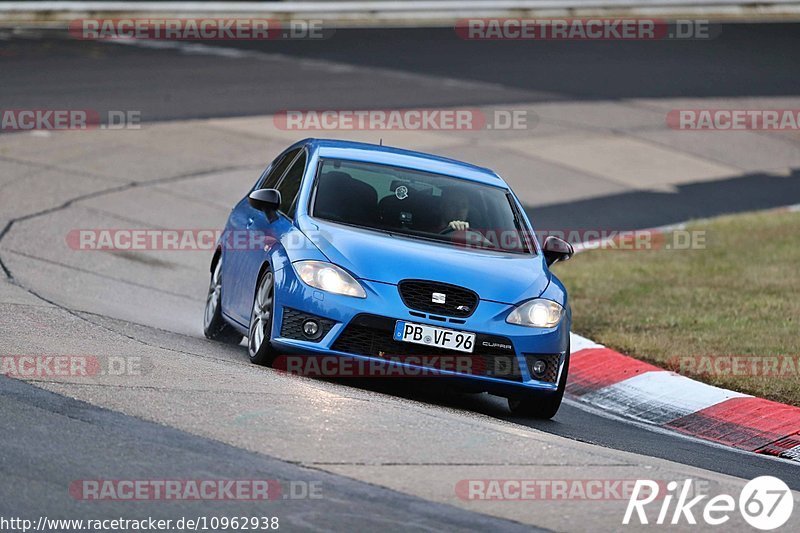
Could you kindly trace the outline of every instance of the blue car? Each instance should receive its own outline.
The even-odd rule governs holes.
[[[204,317],[204,332],[207,338],[236,344],[246,337],[251,362],[271,365],[287,357],[351,361],[443,379],[457,386],[507,397],[512,413],[539,418],[552,418],[560,407],[568,374],[571,313],[564,286],[548,269],[556,261],[569,259],[574,251],[567,242],[551,236],[540,246],[520,202],[503,179],[489,169],[433,155],[382,146],[334,140],[306,139],[291,146],[269,165],[246,196],[232,210],[211,263],[211,277]]]

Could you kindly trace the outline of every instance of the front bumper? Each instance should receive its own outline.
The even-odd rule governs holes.
[[[430,374],[450,378],[501,395],[511,395],[522,390],[555,391],[563,368],[568,345],[569,317],[565,317],[557,327],[544,329],[530,328],[506,323],[505,319],[514,306],[482,299],[471,316],[463,318],[437,316],[412,310],[405,306],[395,285],[359,279],[368,296],[363,299],[322,292],[308,286],[297,278],[292,268],[283,268],[275,273],[275,309],[271,341],[280,354],[327,355],[346,356],[362,360],[387,362],[400,368],[418,369],[417,359],[393,356],[450,355],[471,358],[481,370],[467,373],[448,370],[444,366]],[[476,346],[473,354],[451,352],[416,344],[398,342],[392,339],[392,330],[397,319],[476,334]],[[310,341],[297,334],[298,312],[323,318],[320,337]],[[538,379],[532,374],[530,366],[535,359],[545,359],[548,363],[548,371]],[[285,322],[294,326],[287,329]]]

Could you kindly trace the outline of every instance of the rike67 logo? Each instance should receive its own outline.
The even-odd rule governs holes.
[[[649,480],[637,480],[627,506],[622,523],[626,525],[630,524],[635,516],[639,524],[649,524],[653,517],[649,518],[645,508],[648,504],[659,501],[651,510],[659,509],[654,523],[659,525],[684,523],[695,525],[699,516],[707,525],[720,526],[729,521],[737,506],[737,501],[732,495],[722,494],[712,497],[704,502],[708,495],[699,495],[689,498],[693,495],[692,480],[687,478],[681,486],[675,481],[667,482],[665,494],[659,493],[664,484]],[[744,487],[738,497],[738,510],[745,521],[754,528],[766,531],[775,529],[785,524],[791,516],[794,503],[792,494],[788,486],[780,479],[770,476],[762,476],[749,481]]]

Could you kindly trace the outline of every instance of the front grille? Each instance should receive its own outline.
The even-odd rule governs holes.
[[[527,366],[532,379],[553,383],[557,382],[560,363],[562,355],[558,354],[538,355],[540,354],[524,354]],[[536,360],[542,360],[546,362],[546,369],[543,377],[537,377],[533,375],[532,366]]]
[[[468,317],[473,313],[478,304],[478,295],[471,290],[445,283],[420,280],[403,280],[398,285],[399,293],[405,305],[412,309],[442,315],[458,317]],[[436,301],[439,296],[443,295],[444,302],[440,303]],[[435,292],[438,297],[433,297]]]
[[[313,342],[319,342],[328,333],[335,323],[335,321],[304,313],[288,307],[283,307],[283,317],[280,334],[282,337]],[[316,320],[319,325],[319,332],[317,339],[309,339],[303,333],[302,327],[303,323],[310,319]]]
[[[356,316],[345,328],[333,344],[332,349],[345,353],[391,359],[395,356],[459,356],[458,364],[469,364],[470,371],[467,373],[516,381],[522,381],[519,365],[510,340],[504,337],[480,334],[475,335],[475,352],[471,354],[452,350],[430,347],[424,345],[395,341],[393,335],[396,320],[374,315],[361,314]],[[453,369],[452,357],[445,363],[450,365],[439,368]]]

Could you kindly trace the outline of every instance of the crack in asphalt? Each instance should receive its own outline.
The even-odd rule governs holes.
[[[140,187],[148,187],[194,179],[218,173],[253,168],[254,165],[230,165],[232,166],[221,167],[161,178],[143,182],[132,181],[121,185],[91,192],[71,198],[59,205],[10,219],[0,232],[0,244],[12,228],[15,223],[32,219],[66,209],[78,202]],[[2,160],[56,170],[77,175],[94,177],[104,180],[114,179],[108,176],[96,175],[89,173],[79,173],[53,165],[44,164],[0,156],[0,160]],[[0,266],[6,277],[20,287],[51,304],[56,305],[16,281],[13,274],[3,260],[2,255],[2,247],[0,246]]]
[[[221,167],[161,178],[143,182],[133,181],[116,186],[87,193],[71,198],[61,204],[32,213],[23,215],[10,219],[6,225],[0,233],[0,244],[15,223],[32,219],[66,209],[78,202],[119,192],[123,192],[133,188],[154,186],[167,183],[172,183],[199,178],[218,173],[248,169],[254,165],[230,165],[232,166]],[[8,272],[7,278],[14,279],[9,270],[4,265],[3,270]],[[108,180],[110,176],[102,176],[101,179]],[[2,258],[0,254],[0,264],[2,264]]]
[[[15,250],[9,249],[10,254],[28,258],[33,260],[61,267],[73,271],[95,276],[101,278],[146,290],[155,291],[177,297],[197,302],[204,302],[203,298],[197,298],[169,290],[151,286],[93,271],[67,264],[57,261],[36,256]],[[126,258],[125,256],[115,253],[115,256]],[[179,266],[183,267],[174,263],[170,263]]]
[[[6,277],[16,285],[22,286],[15,282],[13,275],[3,261],[1,253],[0,255],[0,267],[3,271]],[[2,240],[10,230],[15,220],[11,219],[0,232],[0,243]]]
[[[207,358],[206,356],[150,344],[140,339],[112,329],[104,325],[88,319],[66,305],[61,304],[42,295],[32,288],[24,285],[18,281],[3,260],[2,253],[2,242],[15,223],[29,220],[66,209],[81,201],[119,192],[123,192],[138,187],[146,187],[194,179],[218,173],[250,168],[254,165],[230,165],[224,167],[220,167],[160,178],[144,182],[132,182],[80,195],[69,199],[59,205],[10,219],[0,233],[0,267],[8,280],[14,285],[23,289],[33,296],[81,320],[149,347],[162,349],[174,352]],[[52,165],[37,164],[45,168],[61,169]],[[16,162],[24,162],[1,156],[0,159]],[[109,176],[101,176],[101,179],[108,180]],[[109,319],[114,319],[114,317],[99,315]],[[208,358],[216,361],[221,359]]]

